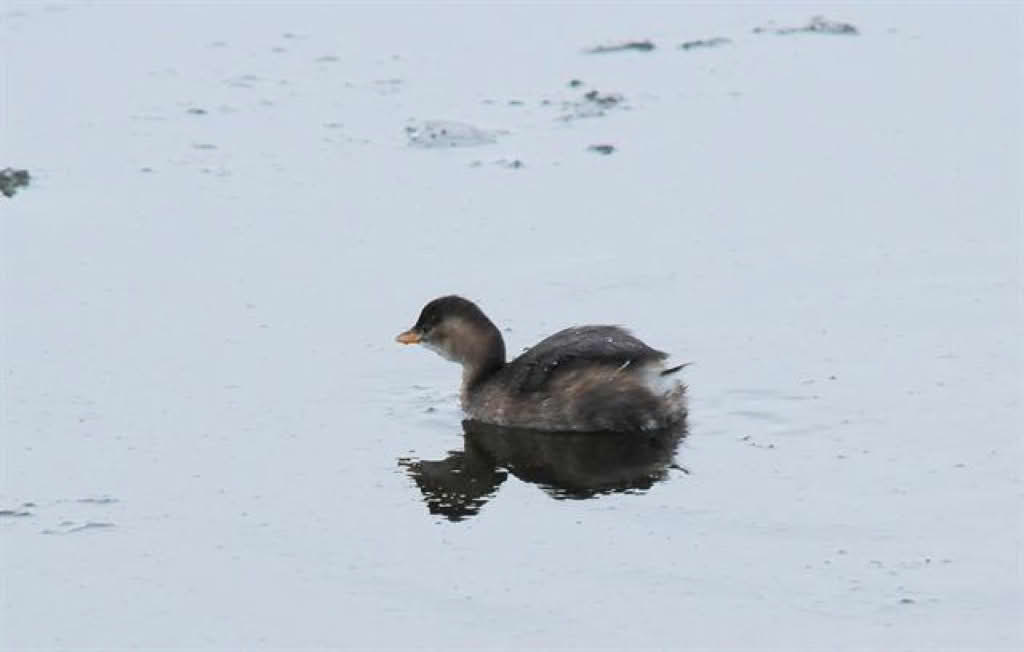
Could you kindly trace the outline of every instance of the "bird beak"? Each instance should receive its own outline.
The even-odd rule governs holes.
[[[400,334],[396,337],[396,341],[403,344],[415,344],[420,342],[421,338],[419,334],[413,330],[409,330]]]

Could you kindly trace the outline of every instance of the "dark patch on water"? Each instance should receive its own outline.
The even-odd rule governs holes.
[[[591,54],[602,54],[628,51],[647,52],[654,50],[656,46],[651,40],[642,40],[640,41],[629,41],[617,44],[601,45],[587,49],[585,52]]]
[[[497,166],[509,169],[520,169],[526,166],[520,159],[500,159],[494,162]]]
[[[807,25],[796,27],[777,27],[771,26],[754,28],[752,33],[771,33],[781,35],[804,33],[830,34],[837,35],[858,35],[860,31],[852,24],[829,20],[820,15],[812,17]]]
[[[732,43],[731,39],[723,37],[714,37],[707,39],[701,39],[684,42],[679,47],[683,50],[689,50],[711,48],[718,47]]]
[[[599,90],[593,89],[583,94],[579,100],[561,102],[561,108],[568,112],[560,116],[561,120],[568,121],[577,119],[604,116],[607,110],[619,108],[625,108],[625,99],[623,95],[616,93],[603,93]]]
[[[609,93],[602,94],[596,90],[591,90],[584,94],[584,99],[604,108],[608,108],[616,106],[623,102],[624,98],[621,94]]]
[[[29,185],[31,177],[27,170],[20,169],[16,169],[8,167],[0,171],[0,193],[9,198],[13,197],[19,189]]]

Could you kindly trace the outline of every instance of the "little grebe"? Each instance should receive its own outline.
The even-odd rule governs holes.
[[[498,329],[473,302],[458,296],[445,296],[428,302],[414,326],[395,338],[402,344],[418,343],[463,366],[462,407],[471,419],[496,425],[552,431],[631,431],[670,428],[681,424],[686,417],[685,386],[670,376],[686,365],[665,369],[666,353],[653,349],[620,327],[603,325],[579,326],[565,329],[545,339],[506,364],[504,341]]]

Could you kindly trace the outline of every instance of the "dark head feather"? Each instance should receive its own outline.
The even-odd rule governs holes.
[[[491,324],[489,320],[475,303],[455,294],[434,299],[425,305],[413,329],[425,334],[428,333],[446,318],[456,317],[480,324]]]

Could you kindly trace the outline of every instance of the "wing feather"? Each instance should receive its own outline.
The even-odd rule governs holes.
[[[503,370],[509,376],[505,382],[523,392],[534,392],[542,389],[558,374],[581,365],[604,365],[620,367],[664,360],[668,355],[650,347],[621,327],[600,325],[571,327],[551,335],[523,353]]]

